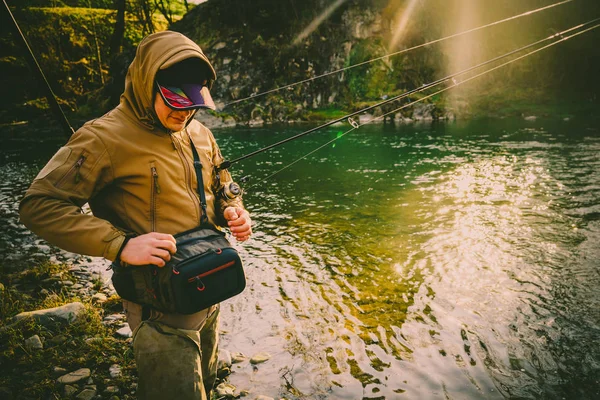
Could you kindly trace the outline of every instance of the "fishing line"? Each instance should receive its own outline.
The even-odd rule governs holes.
[[[225,169],[236,163],[304,136],[339,122],[346,120],[352,124],[355,123],[351,118],[357,115],[371,110],[389,103],[393,102],[438,85],[452,79],[469,72],[520,52],[528,49],[546,41],[561,37],[565,34],[591,24],[600,20],[599,17],[588,22],[580,24],[537,41],[499,56],[445,77],[393,97],[370,106],[346,115],[323,124],[280,141],[264,147],[229,161],[229,160],[224,161],[218,168]]]
[[[54,112],[68,137],[75,133],[74,131],[58,102],[56,96],[52,90],[51,87],[26,39],[5,0],[3,0],[6,20],[12,28],[13,33],[18,40],[19,38],[28,62],[31,68],[38,72],[38,75],[42,83],[43,90],[45,91],[45,96],[50,106]]]
[[[552,37],[561,37],[554,42],[534,50],[528,53],[491,68],[461,81],[453,81],[452,85],[425,96],[377,117],[371,119],[362,124],[353,125],[349,130],[343,133],[290,163],[248,188],[250,189],[255,187],[302,160],[321,149],[340,139],[347,134],[357,129],[362,126],[372,123],[389,115],[409,107],[456,87],[510,64],[532,55],[552,46],[597,28],[600,27],[600,23],[567,36],[564,36],[565,33],[578,29],[595,22],[600,21],[600,17],[591,21],[566,30],[555,35]],[[457,74],[462,74],[469,72],[465,70]],[[472,69],[481,66],[481,65],[469,68]],[[536,42],[538,45],[541,41]]]
[[[575,0],[565,0],[553,4],[529,11],[484,25],[454,34],[428,42],[395,52],[369,60],[365,61],[309,78],[276,88],[272,89],[227,103],[221,108],[223,109],[231,105],[259,97],[286,89],[332,75],[360,66],[364,65],[390,57],[405,53],[434,44],[474,32],[489,27],[530,15],[574,1]]]

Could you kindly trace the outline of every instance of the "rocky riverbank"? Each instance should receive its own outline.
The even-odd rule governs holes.
[[[2,324],[0,331],[0,341],[2,345],[0,367],[0,399],[52,399],[56,398],[93,399],[136,399],[137,378],[132,349],[132,333],[125,319],[120,300],[111,284],[98,272],[91,272],[87,267],[95,260],[82,257],[74,257],[64,262],[36,261],[33,266],[16,271],[3,268],[0,274],[0,308]],[[249,363],[253,365],[269,361],[270,355],[261,352],[250,357],[240,353],[231,353],[223,349],[219,353],[219,382],[212,399],[231,399],[246,396],[250,399],[267,400],[271,398],[236,387],[226,382],[234,364]],[[56,256],[50,257],[56,261]]]

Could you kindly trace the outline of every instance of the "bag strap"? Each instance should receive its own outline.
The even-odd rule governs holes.
[[[207,211],[207,205],[206,198],[204,190],[204,185],[202,175],[202,165],[200,161],[199,155],[190,135],[188,131],[188,137],[189,137],[193,155],[194,159],[194,168],[196,173],[197,185],[197,191],[199,195],[201,208],[202,208],[202,213],[200,221],[201,225],[208,222]]]

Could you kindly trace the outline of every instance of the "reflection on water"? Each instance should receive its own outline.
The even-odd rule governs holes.
[[[395,399],[564,398],[591,399],[600,397],[600,307],[598,295],[600,280],[600,136],[594,121],[571,122],[538,120],[535,124],[509,120],[433,126],[364,127],[263,183],[261,179],[337,135],[335,128],[246,161],[232,171],[237,176],[251,175],[250,188],[245,200],[257,223],[254,239],[241,247],[249,277],[248,290],[223,304],[222,346],[251,356],[261,350],[271,353],[271,361],[252,367],[247,361],[234,365],[230,381],[239,388],[276,397],[316,399]],[[273,129],[215,131],[224,153],[234,157],[300,131],[288,128],[280,132]],[[0,168],[4,183],[27,181],[11,161]],[[0,186],[3,211],[25,187]],[[15,208],[1,214],[7,220]]]

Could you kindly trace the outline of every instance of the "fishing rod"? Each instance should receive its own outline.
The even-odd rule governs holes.
[[[506,22],[530,15],[562,5],[571,2],[575,0],[565,0],[529,11],[484,25],[463,31],[428,42],[405,49],[355,64],[292,83],[256,94],[253,94],[244,98],[233,101],[224,105],[222,109],[234,104],[242,102],[293,87],[301,84],[306,83],[325,77],[343,72],[350,69],[364,65],[387,58],[409,52],[414,50],[432,45],[443,41],[458,37]]]
[[[406,92],[349,114],[343,116],[285,139],[231,160],[224,161],[217,169],[227,169],[232,165],[246,159],[287,143],[334,124],[346,120],[353,126],[358,124],[351,118],[357,115],[371,110],[412,95],[453,79],[459,76],[497,61],[528,49],[547,41],[558,38],[572,31],[594,23],[600,21],[600,17],[587,22],[554,34],[530,44],[511,51],[502,55],[450,75]]]
[[[579,25],[561,33],[560,38],[554,42],[534,50],[528,53],[493,67],[487,70],[475,75],[461,81],[453,81],[452,85],[413,101],[377,117],[371,119],[362,124],[354,125],[348,130],[311,151],[264,178],[259,182],[249,187],[250,189],[269,179],[321,149],[340,139],[344,136],[362,126],[372,123],[389,115],[412,106],[470,81],[532,55],[550,47],[600,27],[600,23],[567,36],[561,35],[567,32],[592,23],[600,21],[600,17],[587,23]]]
[[[5,0],[3,0],[4,10],[3,14],[5,17],[6,23],[11,26],[12,31],[15,37],[21,44],[30,67],[38,73],[38,77],[41,81],[45,96],[52,110],[57,117],[63,129],[68,138],[75,132],[59,104],[56,97],[33,52]]]

